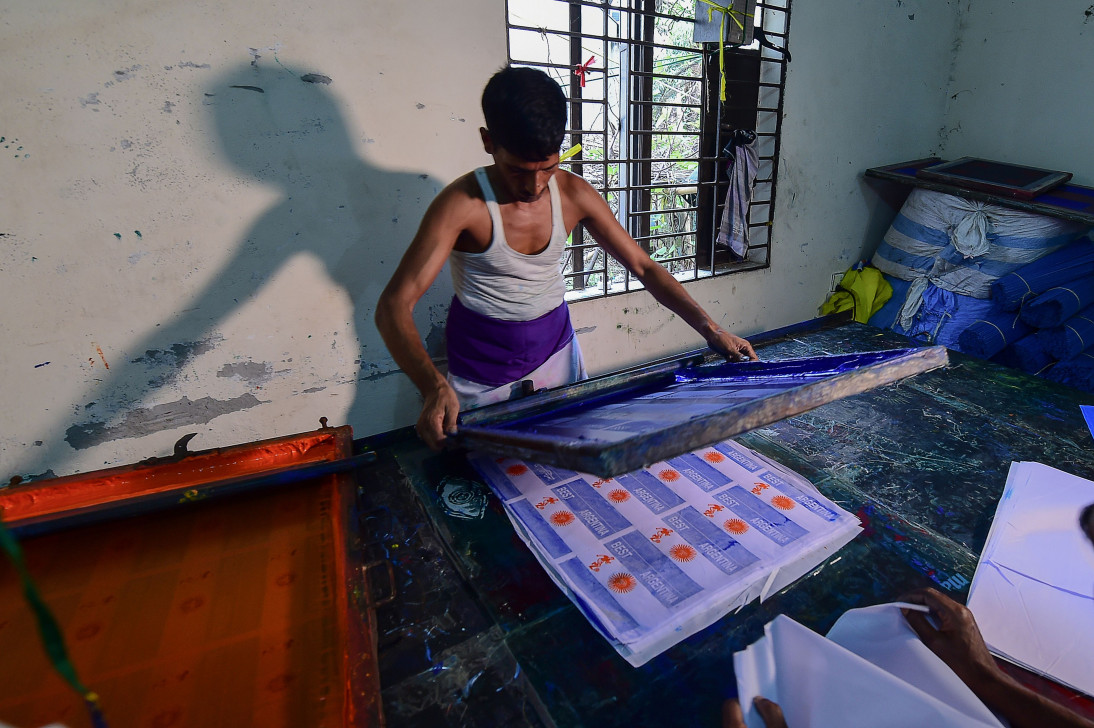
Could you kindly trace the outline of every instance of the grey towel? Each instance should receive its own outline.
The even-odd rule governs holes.
[[[758,157],[754,142],[746,144],[742,143],[736,144],[729,188],[716,240],[718,245],[729,247],[737,257],[744,258],[747,251],[749,235],[748,226],[748,213],[758,166]]]

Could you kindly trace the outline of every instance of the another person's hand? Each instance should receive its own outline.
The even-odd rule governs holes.
[[[932,588],[925,588],[902,597],[903,601],[925,605],[930,608],[932,617],[938,626],[932,625],[925,613],[908,610],[902,610],[907,621],[925,645],[955,672],[961,680],[975,692],[999,678],[1001,671],[990,654],[971,611],[966,607]]]
[[[730,333],[719,327],[714,330],[707,339],[708,346],[717,353],[725,357],[728,361],[753,360],[759,359],[749,342],[745,339]]]
[[[438,450],[442,447],[447,434],[456,432],[457,419],[460,409],[458,397],[452,387],[446,383],[433,391],[426,398],[420,416],[416,425],[416,430],[419,436],[431,449]]]
[[[788,728],[780,706],[776,703],[765,698],[757,696],[753,704],[764,722],[765,728]],[[722,715],[722,728],[747,728],[738,699],[730,699],[723,702]]]

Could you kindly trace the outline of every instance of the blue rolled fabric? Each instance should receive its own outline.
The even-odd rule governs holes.
[[[1008,345],[989,360],[1014,368],[1018,368],[1032,374],[1038,374],[1049,368],[1057,360],[1047,352],[1043,332],[1037,332],[1026,336]]]
[[[1094,303],[1094,275],[1070,281],[1064,285],[1048,289],[1029,300],[1023,305],[1020,314],[1022,321],[1036,328],[1045,329],[1061,325],[1066,320]]]
[[[1045,378],[1089,392],[1094,392],[1094,354],[1088,353],[1083,353],[1078,356],[1066,361],[1062,361],[1048,371]]]
[[[1087,237],[1046,255],[994,281],[991,285],[991,298],[998,308],[1004,311],[1016,311],[1028,299],[1052,288],[1082,277],[1094,275],[1094,243]]]
[[[911,281],[927,279],[936,286],[955,293],[981,299],[990,299],[990,286],[997,279],[1065,246],[1089,229],[1078,223],[1012,209],[917,188],[911,192],[871,260],[872,264],[888,275]],[[909,326],[906,318],[901,325]]]
[[[901,321],[899,315],[890,328],[895,331],[925,342],[952,348],[956,348],[960,333],[972,322],[982,318],[993,307],[989,301],[959,294],[940,288],[932,283],[928,283],[922,293],[919,307],[906,326]]]
[[[958,338],[957,348],[961,352],[985,359],[995,355],[1008,345],[1033,333],[1033,329],[1022,321],[1017,313],[1012,312],[992,311],[989,315],[975,321],[962,331]]]
[[[1094,305],[1065,321],[1062,325],[1041,331],[1041,335],[1046,341],[1046,350],[1057,359],[1064,361],[1077,356],[1094,344]]]

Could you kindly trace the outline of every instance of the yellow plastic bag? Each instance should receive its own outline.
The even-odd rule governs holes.
[[[892,295],[893,291],[892,287],[877,268],[865,267],[858,269],[853,267],[844,274],[838,288],[821,307],[820,312],[824,315],[853,309],[854,320],[861,323],[866,323],[872,315],[882,308]]]

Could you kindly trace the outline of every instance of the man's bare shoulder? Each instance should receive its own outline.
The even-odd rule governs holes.
[[[607,207],[603,196],[586,180],[582,177],[565,170],[560,170],[556,175],[559,191],[567,218],[573,217],[574,223],[600,213]]]
[[[420,225],[416,239],[434,245],[466,252],[481,252],[489,243],[491,235],[491,220],[481,188],[473,171],[454,180],[442,190],[431,203]]]
[[[598,195],[595,189],[582,177],[566,170],[559,170],[556,174],[556,179],[558,183],[560,193],[564,198],[578,196],[585,196],[590,193]]]
[[[473,172],[468,172],[454,180],[441,190],[435,199],[435,203],[439,202],[446,206],[463,206],[468,205],[475,206],[483,204],[484,200],[482,192]]]

